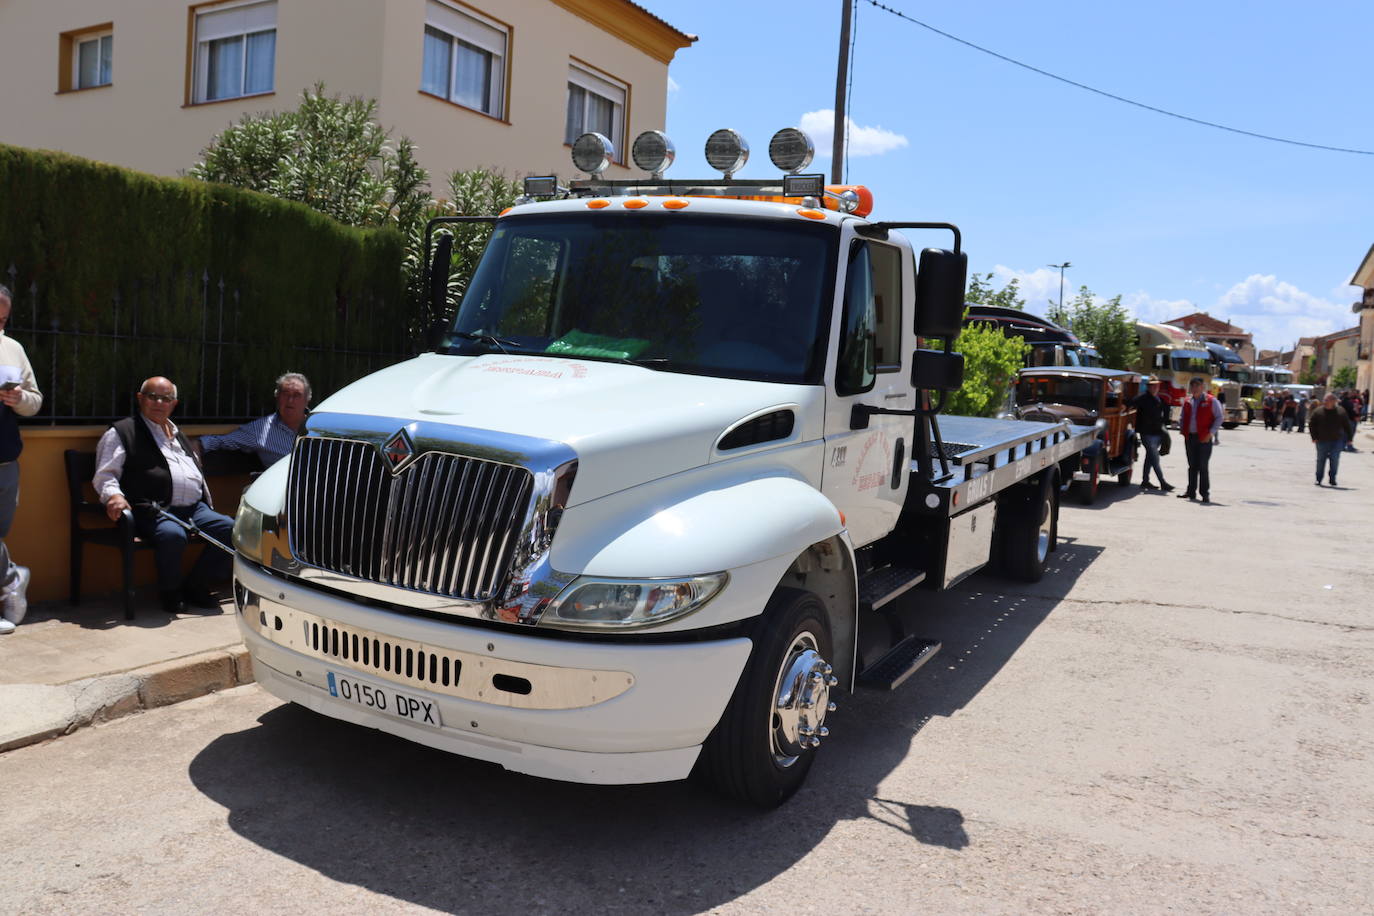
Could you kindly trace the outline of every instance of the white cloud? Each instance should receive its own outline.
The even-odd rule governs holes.
[[[906,137],[878,126],[869,127],[857,125],[852,119],[846,118],[848,138],[848,154],[853,157],[875,156],[908,146],[910,141]],[[829,158],[832,149],[835,112],[832,108],[804,113],[798,126],[809,135],[816,144],[816,158]]]
[[[1202,311],[1250,332],[1257,347],[1267,349],[1290,348],[1298,338],[1325,334],[1356,325],[1356,317],[1350,312],[1350,304],[1360,297],[1360,289],[1341,285],[1323,296],[1311,294],[1272,275],[1255,274],[1219,292],[1215,300],[1198,302],[1182,299],[1159,298],[1144,290],[1122,295],[1122,305],[1138,320],[1157,323]],[[1028,312],[1046,316],[1059,296],[1059,272],[1048,268],[1024,271],[998,264],[993,270],[992,288],[1000,289],[1013,279],[1017,280]],[[1064,294],[1071,302],[1077,290],[1071,274],[1066,278]]]

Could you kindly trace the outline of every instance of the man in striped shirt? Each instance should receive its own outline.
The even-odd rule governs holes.
[[[276,412],[248,423],[225,435],[206,435],[200,437],[199,444],[203,453],[221,449],[256,453],[265,468],[290,453],[299,429],[304,421],[311,396],[309,381],[301,373],[287,372],[275,381],[274,394],[277,406]]]

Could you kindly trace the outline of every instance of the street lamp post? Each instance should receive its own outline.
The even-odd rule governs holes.
[[[1052,264],[1047,266],[1060,271],[1060,291],[1058,306],[1059,317],[1062,322],[1065,316],[1063,299],[1064,291],[1064,270],[1072,266],[1071,262],[1066,261],[1060,264]]]

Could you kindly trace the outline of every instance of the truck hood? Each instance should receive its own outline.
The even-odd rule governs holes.
[[[575,450],[580,462],[569,505],[575,505],[649,481],[701,466],[712,460],[716,441],[728,429],[749,416],[788,405],[798,412],[790,443],[808,437],[808,416],[820,423],[824,394],[820,387],[707,377],[668,372],[627,364],[526,355],[489,354],[473,357],[426,354],[360,379],[322,402],[312,416],[311,425],[329,428],[328,412],[396,418],[398,427],[415,420],[560,441]],[[461,441],[462,429],[454,429],[455,440]]]

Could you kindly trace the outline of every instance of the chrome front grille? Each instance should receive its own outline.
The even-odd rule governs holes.
[[[299,439],[292,457],[287,509],[290,549],[305,564],[373,582],[465,600],[486,600],[494,597],[504,581],[530,502],[534,477],[524,468],[447,453],[425,452],[393,477],[377,445],[353,440],[311,437]]]

